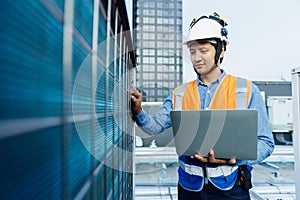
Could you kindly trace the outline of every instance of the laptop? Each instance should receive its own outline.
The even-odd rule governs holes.
[[[257,120],[258,115],[257,110],[253,110],[249,109],[245,110],[189,110],[171,111],[171,119],[173,132],[173,136],[175,141],[176,151],[178,155],[182,155],[189,156],[194,155],[197,153],[206,158],[210,150],[213,149],[216,158],[228,159],[233,157],[237,159],[248,160],[257,160]]]

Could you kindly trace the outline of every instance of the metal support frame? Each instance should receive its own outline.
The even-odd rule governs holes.
[[[267,168],[271,170],[274,175],[275,178],[279,178],[280,176],[280,167],[277,166],[273,164],[267,162],[265,163],[259,163],[260,165]]]
[[[300,126],[299,122],[300,118],[300,67],[292,69],[292,87],[293,107],[293,130],[294,130],[293,134],[294,154],[295,175],[295,177],[296,199],[300,199],[300,144],[299,146],[300,140]]]
[[[71,193],[70,195],[69,180],[68,176],[69,174],[68,168],[69,152],[69,138],[71,134],[71,128],[68,119],[71,113],[71,107],[69,103],[68,103],[71,98],[72,92],[72,67],[73,63],[72,57],[73,51],[73,47],[72,42],[74,29],[73,31],[74,15],[74,0],[65,0],[64,5],[63,32],[63,50],[62,54],[63,68],[62,67],[63,73],[63,114],[62,118],[63,122],[62,130],[63,136],[63,159],[62,166],[63,172],[62,170],[63,182],[62,187],[63,195],[63,199],[70,199]]]

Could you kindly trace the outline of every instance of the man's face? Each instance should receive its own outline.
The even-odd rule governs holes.
[[[210,73],[212,68],[214,67],[215,61],[215,57],[216,51],[214,47],[209,43],[200,43],[196,42],[190,45],[190,53],[191,61],[193,65],[194,69],[196,73],[202,75],[206,75]]]

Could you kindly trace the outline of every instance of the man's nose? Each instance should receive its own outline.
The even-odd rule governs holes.
[[[201,61],[202,59],[202,54],[200,52],[196,52],[195,59],[197,61]]]

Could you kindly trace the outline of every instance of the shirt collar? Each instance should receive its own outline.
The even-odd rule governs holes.
[[[219,70],[221,70],[221,74],[216,81],[215,80],[212,84],[216,83],[220,83],[222,79],[226,76],[226,72],[222,69]],[[207,86],[206,84],[201,81],[200,76],[199,74],[197,77],[197,85],[200,86],[198,85]]]

